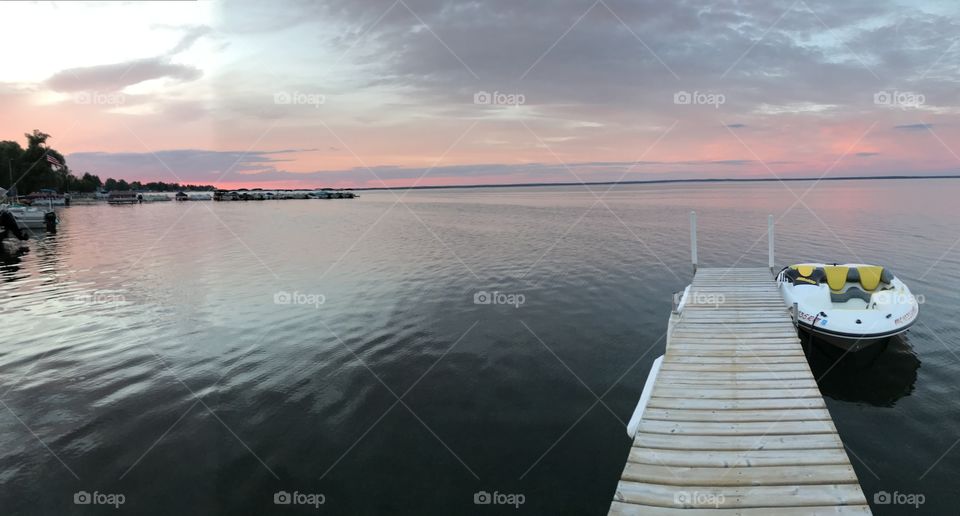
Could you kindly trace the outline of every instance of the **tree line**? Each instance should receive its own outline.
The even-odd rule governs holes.
[[[51,136],[38,130],[29,133],[25,133],[28,148],[24,149],[17,141],[0,141],[0,188],[11,190],[14,185],[18,194],[25,195],[44,189],[50,189],[62,193],[67,192],[90,193],[102,190],[177,191],[212,191],[216,187],[209,185],[182,185],[178,183],[128,181],[109,178],[103,181],[96,175],[85,171],[79,178],[70,170],[63,155],[46,144]],[[53,157],[61,166],[49,162],[47,156]]]

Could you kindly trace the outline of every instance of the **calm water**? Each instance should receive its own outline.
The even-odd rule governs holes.
[[[766,265],[765,215],[776,215],[778,264],[808,260],[881,262],[927,299],[914,330],[878,353],[832,366],[827,351],[815,349],[811,357],[829,406],[869,500],[880,490],[925,495],[920,509],[874,505],[875,514],[955,514],[960,501],[955,482],[960,468],[960,368],[958,181],[823,182],[796,205],[810,183],[658,186],[593,187],[602,203],[583,188],[540,188],[410,192],[399,205],[391,192],[366,192],[359,200],[240,203],[162,203],[130,207],[79,206],[62,209],[60,233],[33,241],[29,252],[0,264],[0,511],[4,514],[94,514],[99,507],[73,505],[74,492],[125,495],[122,512],[142,514],[285,514],[299,509],[273,505],[276,491],[324,494],[325,504],[299,512],[333,514],[605,514],[630,445],[624,429],[653,360],[662,353],[672,293],[689,282],[687,212],[698,210],[702,266]],[[473,505],[475,491],[524,494],[520,509]],[[497,299],[522,305],[473,303],[478,291],[498,292]]]

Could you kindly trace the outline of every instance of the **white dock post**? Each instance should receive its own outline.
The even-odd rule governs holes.
[[[691,256],[693,268],[695,274],[697,270],[698,261],[697,252],[697,242],[696,235],[697,231],[696,224],[696,215],[695,211],[691,211],[690,214],[691,247]]]
[[[772,214],[768,216],[768,266],[772,274],[774,271],[775,264],[774,259],[774,219]]]

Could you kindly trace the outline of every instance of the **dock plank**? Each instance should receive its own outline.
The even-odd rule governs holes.
[[[628,462],[624,470],[622,479],[634,482],[688,486],[733,486],[756,485],[785,485],[838,484],[857,483],[857,478],[852,466],[841,464],[821,464],[816,467],[798,467],[792,464],[785,466],[738,466],[719,468],[685,467],[643,464]]]
[[[791,449],[810,450],[829,448],[843,448],[842,443],[838,436],[833,434],[798,434],[747,436],[738,435],[718,436],[682,435],[649,434],[641,431],[634,437],[634,446],[643,448],[680,449],[689,451],[726,450],[745,452],[760,450]]]
[[[777,389],[800,390],[813,389],[817,388],[816,382],[811,379],[742,379],[735,380],[732,386],[737,389],[759,389],[766,390]],[[729,379],[725,379],[690,377],[691,378],[672,379],[671,384],[679,388],[688,388],[709,389],[713,390],[730,388],[731,384]]]
[[[739,399],[735,400],[715,399],[699,399],[663,398],[652,396],[648,403],[647,408],[686,409],[737,410],[762,409],[822,408],[826,406],[822,398],[811,397],[807,398],[793,398],[773,399],[769,398],[759,399]]]
[[[763,508],[745,508],[727,509],[723,508],[691,509],[654,507],[637,504],[614,501],[608,514],[616,516],[769,516],[773,514],[780,516],[842,516],[857,515],[862,516],[871,514],[869,507],[865,505],[789,507]]]
[[[757,410],[735,409],[726,410],[720,409],[665,409],[653,407],[648,407],[644,414],[645,420],[708,422],[757,422],[796,421],[830,420],[830,416],[826,409],[761,409]]]
[[[661,507],[690,508],[732,508],[789,507],[843,505],[864,505],[866,501],[859,485],[855,484],[787,485],[769,486],[675,486],[634,482],[621,480],[617,487],[615,500]],[[769,513],[780,514],[779,509]]]
[[[640,424],[639,430],[650,433],[660,433],[678,435],[688,434],[697,435],[766,435],[789,434],[818,433],[831,433],[836,431],[832,421],[785,421],[763,422],[674,422],[643,419]]]

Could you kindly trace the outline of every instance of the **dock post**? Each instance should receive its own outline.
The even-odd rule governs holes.
[[[773,274],[775,265],[774,258],[774,219],[772,214],[768,216],[768,265],[772,275]]]
[[[696,215],[695,211],[691,211],[690,214],[691,247],[691,256],[694,274],[697,270],[698,261],[697,252],[697,236],[696,219]]]

